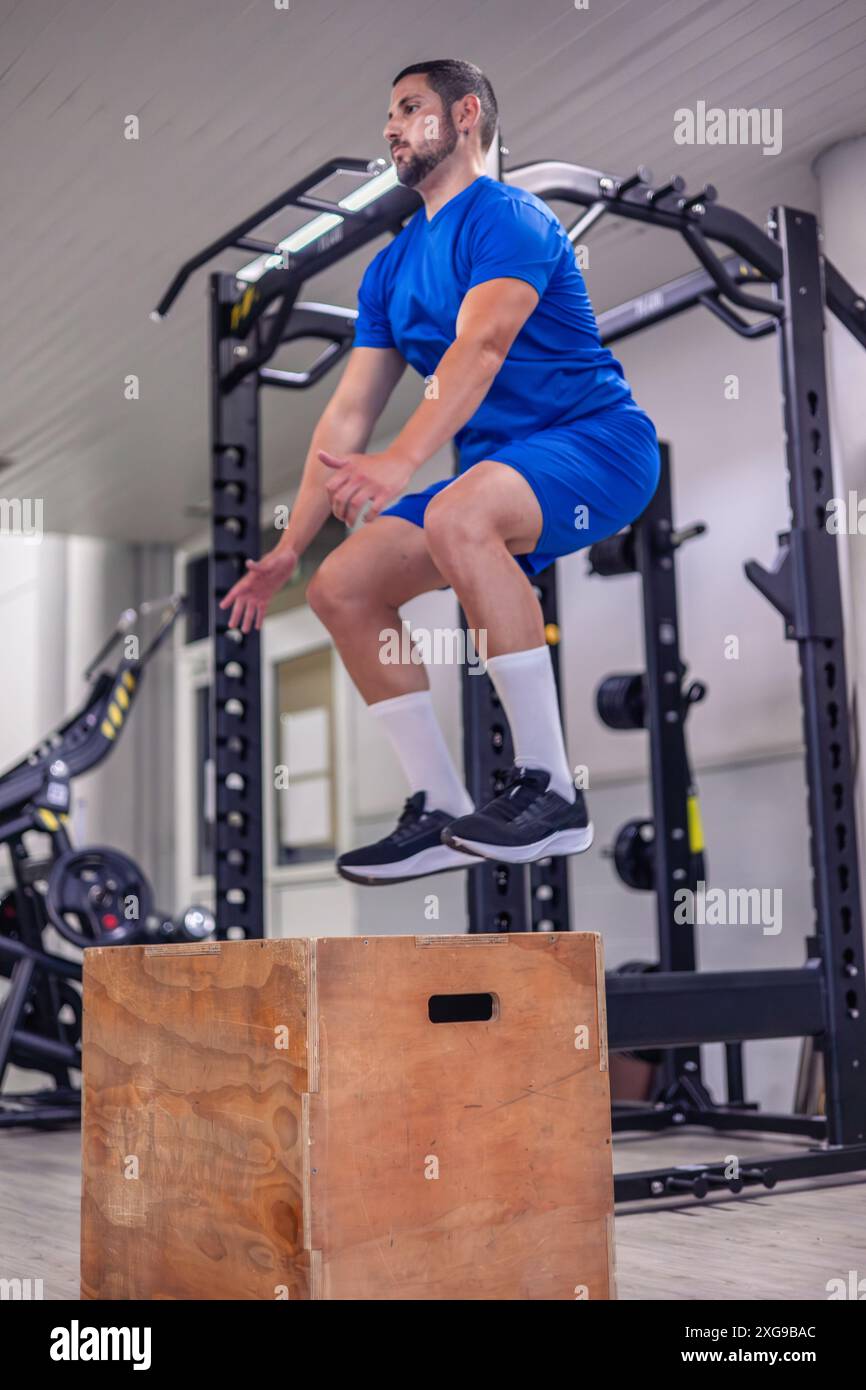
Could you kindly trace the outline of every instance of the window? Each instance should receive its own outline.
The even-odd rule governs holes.
[[[215,873],[215,766],[212,759],[210,742],[211,720],[211,689],[209,685],[201,685],[195,688],[196,790],[195,815],[196,819],[195,872],[198,877],[205,877]]]
[[[333,858],[335,851],[336,806],[331,648],[323,647],[278,662],[274,667],[277,724],[274,743],[277,762],[274,779],[277,862],[282,865],[301,863]]]
[[[184,618],[186,626],[185,643],[188,645],[208,637],[210,633],[210,598],[209,555],[205,553],[188,560],[185,567],[184,591],[187,599]]]

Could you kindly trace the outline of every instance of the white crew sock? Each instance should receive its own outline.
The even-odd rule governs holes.
[[[423,789],[427,794],[426,809],[446,811],[456,817],[469,814],[475,807],[458,773],[437,720],[429,690],[411,693],[368,705],[369,712],[380,721],[390,739],[409,783],[411,794]]]
[[[550,649],[546,646],[497,656],[487,660],[486,668],[508,719],[514,745],[515,763],[519,766],[542,768],[552,774],[549,787],[569,802],[575,801],[575,787],[565,748]]]

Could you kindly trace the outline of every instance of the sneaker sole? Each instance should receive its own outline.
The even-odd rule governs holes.
[[[452,848],[461,850],[485,859],[508,863],[530,863],[547,857],[564,856],[585,852],[593,843],[593,827],[591,822],[586,828],[556,832],[542,840],[529,845],[515,846],[498,845],[463,839],[445,830],[442,840]]]
[[[460,849],[442,844],[418,853],[403,861],[384,865],[354,866],[344,867],[338,864],[337,871],[344,879],[367,886],[383,886],[393,883],[427,877],[436,874],[455,871],[476,866],[478,857]]]

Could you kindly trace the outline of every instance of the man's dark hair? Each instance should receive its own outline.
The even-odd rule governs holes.
[[[440,97],[444,110],[450,117],[452,104],[466,95],[473,94],[478,97],[481,108],[481,120],[480,133],[482,149],[486,153],[492,143],[498,119],[498,107],[491,83],[477,65],[461,60],[441,59],[427,62],[414,63],[402,69],[393,80],[392,86],[405,77],[416,74],[426,76],[429,85]]]

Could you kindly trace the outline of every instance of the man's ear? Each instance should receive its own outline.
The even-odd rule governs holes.
[[[481,117],[481,103],[476,94],[470,93],[463,98],[461,103],[462,107],[456,123],[461,135],[466,136],[478,125]],[[460,124],[463,120],[467,124]]]

